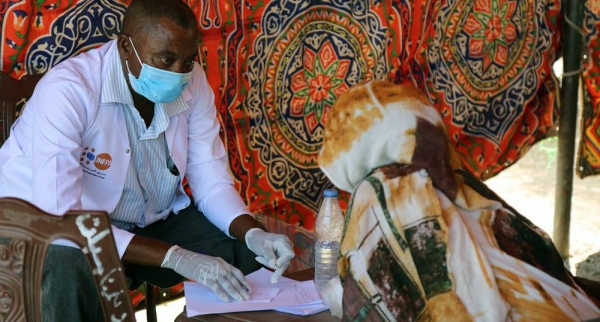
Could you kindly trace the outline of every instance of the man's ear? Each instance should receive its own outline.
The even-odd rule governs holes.
[[[119,34],[117,38],[117,45],[119,53],[119,54],[123,60],[127,60],[129,57],[129,55],[133,54],[133,50],[132,47],[131,42],[128,36],[123,34]]]

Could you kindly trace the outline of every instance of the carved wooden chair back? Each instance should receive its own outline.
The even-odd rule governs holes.
[[[93,272],[106,321],[135,321],[134,311],[132,307],[122,265],[118,256],[107,213],[96,211],[72,211],[62,216],[53,216],[44,212],[27,202],[13,198],[0,198],[0,321],[23,321],[36,322],[41,321],[41,289],[43,265],[49,244],[55,239],[60,238],[68,239],[80,246]]]
[[[0,147],[8,137],[10,132],[10,127],[14,121],[16,112],[16,108],[15,104],[12,104],[4,101],[0,101],[0,129],[1,127],[0,136]]]

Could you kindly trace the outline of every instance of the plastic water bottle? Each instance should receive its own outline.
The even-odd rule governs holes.
[[[337,198],[339,193],[334,189],[328,189],[324,191],[324,199],[317,218],[315,226],[318,240],[315,246],[315,276],[314,280],[316,288],[320,294],[322,289],[329,280],[338,276],[338,260],[339,248],[344,222],[344,218]]]

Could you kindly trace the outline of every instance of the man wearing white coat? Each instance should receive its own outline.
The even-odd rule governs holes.
[[[103,210],[109,212],[119,255],[126,267],[126,276],[136,280],[145,280],[162,287],[171,286],[186,278],[206,284],[225,301],[248,299],[251,291],[243,275],[260,267],[255,260],[275,270],[273,281],[284,272],[294,255],[291,242],[283,235],[264,232],[252,216],[234,187],[228,168],[226,152],[220,138],[213,93],[202,69],[196,62],[199,33],[196,19],[190,8],[180,0],[133,0],[127,10],[118,39],[59,64],[42,78],[22,115],[16,121],[9,138],[0,150],[0,196],[21,198],[52,214],[61,215],[70,210]],[[65,241],[57,241],[49,249],[44,269],[43,288],[43,321],[102,321],[103,317],[90,272],[81,251]],[[188,179],[194,202],[183,192],[182,181],[184,175]]]

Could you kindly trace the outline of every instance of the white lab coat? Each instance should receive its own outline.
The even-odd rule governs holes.
[[[111,213],[115,208],[121,196],[129,163],[130,150],[122,103],[111,102],[102,96],[102,87],[110,70],[110,59],[119,54],[114,40],[97,49],[92,50],[58,64],[39,82],[23,113],[13,125],[10,137],[0,150],[0,197],[10,196],[27,200],[43,210],[60,216],[69,210],[103,210]],[[171,156],[180,173],[187,176],[196,204],[208,219],[227,234],[230,223],[239,215],[249,212],[235,188],[229,171],[226,153],[218,133],[220,127],[217,119],[213,93],[201,68],[196,63],[191,81],[182,96],[189,106],[187,110],[171,117],[169,126],[165,132],[166,139]],[[122,256],[133,235],[126,231],[113,227],[119,255]],[[180,191],[173,209],[175,213],[188,206],[190,201],[180,184]]]

